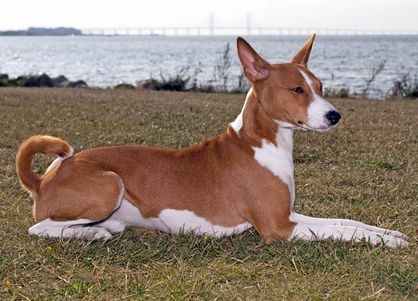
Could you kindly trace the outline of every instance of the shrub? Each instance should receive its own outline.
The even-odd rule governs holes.
[[[362,92],[362,96],[367,97],[371,88],[372,85],[380,74],[384,71],[386,65],[386,61],[384,60],[374,65],[370,66],[369,75],[365,80],[365,86]]]
[[[228,90],[228,84],[230,76],[230,71],[232,64],[232,55],[230,43],[227,43],[224,48],[222,52],[219,54],[215,64],[213,76],[213,81],[220,84],[218,90],[221,92],[227,92]]]
[[[346,98],[350,97],[350,92],[349,88],[345,87],[331,87],[329,88],[325,88],[324,91],[324,96],[327,97],[342,98]]]
[[[152,77],[151,78],[137,83],[138,88],[149,90],[154,90],[177,91],[187,91],[187,85],[191,78],[188,74],[189,68],[183,68],[174,75],[165,76],[160,72],[160,79],[156,79]]]
[[[407,74],[405,74],[401,75],[400,79],[393,80],[393,84],[391,88],[387,93],[387,97],[413,98],[418,98],[418,78],[416,74],[413,78],[412,78],[408,72]]]

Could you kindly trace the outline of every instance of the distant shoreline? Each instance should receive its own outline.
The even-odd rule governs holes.
[[[83,35],[82,31],[76,28],[68,27],[45,28],[43,27],[31,27],[25,30],[16,30],[0,31],[0,36],[81,36]]]

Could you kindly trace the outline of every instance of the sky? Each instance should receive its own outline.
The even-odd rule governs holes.
[[[418,0],[353,0],[349,1],[325,0],[210,0],[203,1],[197,0],[78,0],[4,0],[1,5],[0,16],[0,29],[22,29],[32,26],[48,27],[63,26],[68,26],[80,28],[105,28],[179,26],[208,26],[211,12],[214,16],[215,26],[246,26],[246,14],[251,14],[251,26],[270,27],[320,28],[375,30],[405,30],[418,31]]]

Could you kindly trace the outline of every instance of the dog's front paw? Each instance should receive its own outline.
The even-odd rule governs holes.
[[[403,240],[408,240],[409,238],[409,237],[401,232],[394,230],[386,229],[382,229],[384,230],[384,234],[387,235],[402,239]]]
[[[400,235],[393,236],[395,235],[381,235],[383,236],[378,235],[378,238],[373,244],[377,245],[378,244],[382,243],[386,246],[392,248],[404,248],[408,247],[409,244],[407,240],[407,236],[399,232],[398,233],[402,234],[402,235],[404,237],[400,237]],[[406,239],[402,238],[405,237],[406,237]],[[377,240],[380,239],[380,242]]]

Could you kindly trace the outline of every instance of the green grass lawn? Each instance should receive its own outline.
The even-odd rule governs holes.
[[[131,143],[183,147],[222,132],[238,113],[243,103],[244,95],[204,94],[98,90],[18,89],[1,88],[0,94],[0,300],[38,300],[42,299],[69,300],[143,300],[147,299],[174,300],[288,300],[317,300],[328,299],[379,300],[418,299],[418,259],[417,242],[418,220],[418,101],[377,102],[357,100],[337,100],[333,102],[345,116],[338,129],[326,134],[302,132],[296,133],[295,150],[297,192],[296,207],[302,213],[316,216],[351,218],[383,227],[400,230],[410,236],[410,247],[396,250],[362,244],[335,242],[279,242],[266,246],[254,230],[229,238],[217,239],[187,235],[176,236],[133,228],[107,242],[54,241],[28,236],[27,229],[33,224],[30,198],[20,187],[15,172],[15,154],[20,141],[33,134],[50,134],[64,138],[78,150],[101,145]],[[52,158],[38,157],[35,166],[41,172]]]

